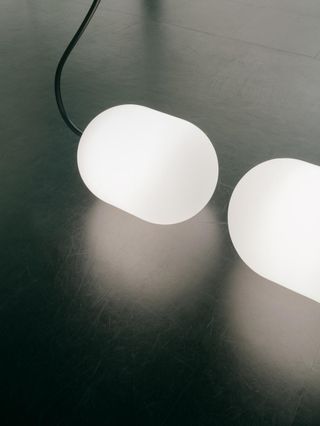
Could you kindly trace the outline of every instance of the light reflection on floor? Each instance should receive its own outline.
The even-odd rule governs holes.
[[[317,337],[319,333],[320,315],[320,309],[319,304],[269,281],[259,276],[248,268],[240,259],[236,264],[227,282],[229,294],[226,307],[230,332],[234,341],[234,352],[239,364],[239,371],[248,371],[261,378],[254,383],[264,392],[266,388],[276,381],[289,382],[291,386],[303,386],[311,370],[319,349]],[[280,395],[276,394],[272,396],[276,398]]]
[[[206,207],[202,212],[192,219],[183,223],[169,226],[153,225],[148,223],[99,201],[97,201],[93,206],[87,217],[86,224],[86,248],[88,252],[88,262],[94,275],[95,290],[101,296],[105,295],[130,299],[138,298],[148,304],[153,305],[174,302],[177,298],[188,297],[195,292],[201,291],[201,286],[206,284],[205,278],[208,271],[212,272],[218,263],[220,242],[219,227],[212,207]]]

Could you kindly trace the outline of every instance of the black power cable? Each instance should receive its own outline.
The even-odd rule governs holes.
[[[55,89],[55,95],[57,104],[61,115],[63,119],[66,124],[73,132],[79,136],[81,136],[82,132],[71,120],[68,115],[66,111],[62,100],[61,91],[61,76],[63,68],[70,54],[82,35],[93,16],[95,12],[98,7],[101,0],[94,0],[87,14],[81,24],[79,28],[64,52],[59,62],[55,75],[55,83],[54,81]]]

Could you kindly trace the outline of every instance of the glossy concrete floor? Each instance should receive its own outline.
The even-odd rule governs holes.
[[[214,142],[220,162],[220,181],[213,199],[202,213],[184,224],[166,227],[147,224],[96,200],[80,181],[76,163],[77,138],[65,126],[57,112],[53,92],[53,76],[58,59],[90,5],[90,0],[2,0],[0,7],[1,98],[0,205],[1,258],[0,281],[0,313],[1,425],[135,425],[139,426],[280,425],[320,425],[320,305],[257,276],[242,263],[231,245],[226,222],[228,201],[235,184],[248,169],[262,161],[276,157],[293,157],[320,164],[320,1],[314,0],[104,0],[65,70],[63,82],[65,102],[73,118],[82,128],[101,110],[122,103],[139,103],[190,120],[202,128]]]

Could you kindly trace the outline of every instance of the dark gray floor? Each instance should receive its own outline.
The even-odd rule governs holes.
[[[227,203],[235,184],[248,169],[264,160],[285,155],[320,164],[320,0],[104,0],[65,70],[63,87],[66,103],[73,119],[83,127],[102,109],[122,103],[139,103],[185,118],[200,126],[214,142],[221,166],[220,183],[208,207],[198,216],[183,224],[167,227],[150,225],[97,201],[82,184],[76,166],[77,139],[65,126],[57,112],[53,94],[53,71],[63,50],[89,6],[90,1],[2,0],[0,7],[1,98],[0,205],[1,268],[0,273],[1,400],[0,423],[14,425],[168,425],[177,426],[242,425],[320,425],[320,305],[257,276],[240,261],[230,242],[226,222]]]

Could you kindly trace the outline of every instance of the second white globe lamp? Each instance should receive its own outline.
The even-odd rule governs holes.
[[[230,235],[235,248],[239,255],[246,264],[257,273],[265,278],[320,303],[320,199],[319,195],[320,181],[320,167],[301,160],[282,158],[267,161],[251,169],[238,183],[231,197],[228,213],[228,220]]]

